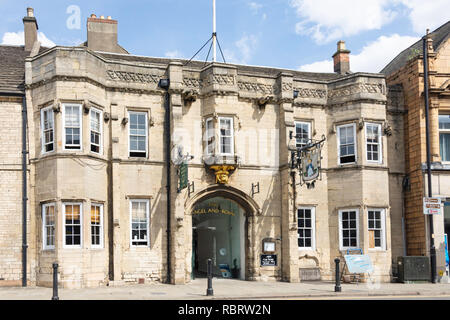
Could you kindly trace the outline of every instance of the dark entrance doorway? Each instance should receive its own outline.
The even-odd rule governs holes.
[[[193,243],[192,248],[192,272],[194,277],[201,277],[206,276],[207,268],[207,260],[212,258],[213,266],[213,275],[217,277],[241,279],[245,279],[245,252],[246,226],[245,212],[243,208],[234,201],[223,197],[213,197],[196,204],[192,212]]]

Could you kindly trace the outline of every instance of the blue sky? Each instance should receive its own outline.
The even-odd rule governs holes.
[[[344,40],[351,53],[351,71],[378,72],[401,51],[422,37],[428,28],[432,31],[450,19],[450,0],[238,0],[217,0],[217,27],[218,37],[227,62],[311,71],[332,72],[331,56],[336,50],[337,40]],[[190,58],[212,35],[212,0],[127,0],[54,1],[46,0],[0,0],[0,44],[23,44],[23,25],[22,20],[28,6],[33,7],[38,22],[41,42],[45,45],[78,45],[86,40],[86,18],[92,14],[110,16],[119,21],[119,43],[132,54],[159,57]],[[207,46],[196,59],[204,60],[208,51]]]

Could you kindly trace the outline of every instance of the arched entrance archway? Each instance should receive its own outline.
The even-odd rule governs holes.
[[[189,231],[192,246],[186,253],[186,271],[192,276],[196,272],[201,275],[206,271],[206,260],[209,254],[216,263],[215,274],[221,277],[220,264],[227,264],[232,274],[239,279],[252,280],[255,269],[255,264],[253,251],[254,243],[254,217],[260,213],[260,209],[254,200],[243,192],[230,186],[214,185],[200,191],[185,202],[185,213],[189,216],[193,229]],[[209,244],[201,248],[204,243]],[[224,232],[229,227],[228,233]],[[205,252],[199,253],[202,249]],[[199,232],[200,228],[204,230]],[[215,235],[212,231],[216,231]]]

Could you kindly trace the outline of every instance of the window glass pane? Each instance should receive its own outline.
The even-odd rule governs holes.
[[[440,152],[441,160],[444,161],[450,161],[450,132],[448,133],[442,133],[441,131],[440,136]]]
[[[450,115],[439,115],[439,129],[441,129],[450,130]]]

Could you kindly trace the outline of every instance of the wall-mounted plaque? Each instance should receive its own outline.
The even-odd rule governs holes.
[[[270,266],[277,266],[277,255],[275,254],[262,254],[261,257],[261,267]]]

